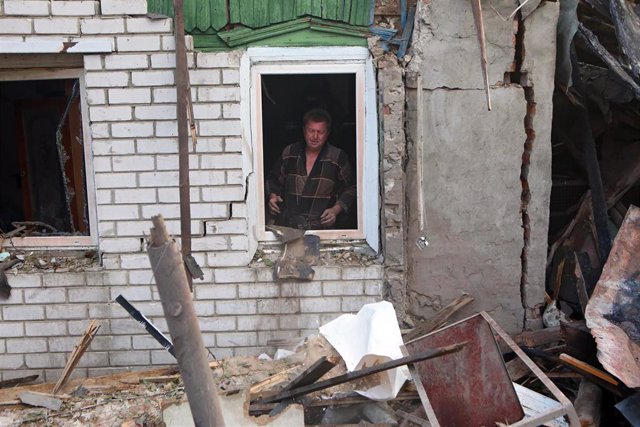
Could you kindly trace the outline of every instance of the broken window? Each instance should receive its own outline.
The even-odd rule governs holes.
[[[332,124],[328,143],[342,150],[350,165],[356,187],[356,197],[350,209],[340,215],[331,230],[314,229],[313,233],[324,239],[366,239],[372,248],[378,248],[378,156],[375,81],[366,49],[354,48],[325,48],[322,53],[317,49],[306,49],[268,48],[251,48],[248,54],[258,53],[252,60],[251,75],[252,125],[256,150],[254,156],[258,181],[258,224],[261,240],[272,240],[271,233],[265,231],[265,227],[274,221],[268,207],[268,196],[264,193],[269,189],[268,176],[281,157],[284,147],[299,141],[304,148],[303,117],[306,112],[315,108],[326,110],[331,117]],[[311,51],[318,56],[317,61],[309,60],[307,54]],[[265,51],[265,62],[257,59]]]
[[[278,165],[284,148],[290,144],[305,142],[303,118],[305,113],[314,109],[320,109],[327,112],[331,119],[331,126],[326,143],[338,148],[346,154],[345,166],[354,185],[357,174],[357,160],[355,74],[350,74],[273,74],[261,76],[262,98],[262,124],[264,180],[274,175],[273,170]],[[336,222],[332,228],[338,230],[358,230],[358,210],[355,200],[348,210],[338,215]],[[273,221],[277,223],[282,215],[273,216],[267,208],[265,215],[267,224]],[[333,206],[336,200],[331,200],[329,207]],[[300,228],[314,228],[309,225]],[[286,200],[281,204],[286,205]],[[277,225],[289,225],[284,223]]]
[[[91,236],[90,206],[87,188],[86,149],[83,128],[81,73],[68,70],[58,74],[54,72],[45,76],[40,73],[33,79],[15,80],[21,73],[3,74],[0,80],[0,150],[3,166],[0,170],[0,180],[2,187],[0,194],[0,230],[5,237],[9,236],[28,246],[30,238],[70,236],[72,240],[46,241],[45,245],[69,245],[90,243],[84,236]],[[66,78],[53,78],[61,75]]]

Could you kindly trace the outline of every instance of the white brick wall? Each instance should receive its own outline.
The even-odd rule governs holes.
[[[176,106],[172,20],[151,20],[143,16],[146,12],[146,0],[60,1],[4,0],[4,16],[0,16],[0,41],[24,37],[34,40],[51,40],[76,35],[81,39],[100,37],[113,43],[117,52],[84,56],[88,122],[90,130],[102,265],[89,272],[61,272],[8,274],[13,296],[0,307],[0,380],[36,372],[48,381],[56,381],[70,352],[92,317],[101,324],[101,330],[73,375],[99,375],[119,369],[175,362],[114,300],[121,293],[166,333],[166,324],[144,246],[144,236],[149,233],[151,215],[164,214],[170,233],[180,235],[179,209]],[[246,267],[251,231],[245,198],[244,145],[241,120],[239,67],[242,51],[219,53],[189,53],[188,58],[198,135],[197,149],[190,156],[193,246],[194,255],[204,270],[205,281],[194,280],[194,302],[206,343],[218,357],[236,354],[255,354],[264,350],[270,337],[300,335],[313,330],[345,311],[356,311],[361,304],[381,298],[382,267],[317,267],[314,282],[274,283],[271,267]]]

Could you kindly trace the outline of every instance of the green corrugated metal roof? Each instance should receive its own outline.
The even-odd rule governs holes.
[[[306,16],[310,16],[357,26],[366,26],[370,25],[372,1],[368,0],[184,0],[185,30],[190,34],[216,33],[229,24],[234,25],[238,24],[254,29],[285,22]],[[172,0],[147,0],[149,12],[173,16],[173,5]]]

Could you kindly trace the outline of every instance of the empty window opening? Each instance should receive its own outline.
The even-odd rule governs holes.
[[[279,171],[278,166],[285,148],[291,144],[298,143],[302,149],[305,145],[303,117],[309,110],[318,109],[326,111],[331,118],[331,126],[326,143],[341,150],[346,156],[346,164],[341,160],[340,170],[350,170],[351,181],[355,186],[356,196],[363,190],[357,185],[359,151],[363,148],[358,146],[358,118],[356,94],[356,73],[344,73],[340,74],[260,74],[261,102],[261,115],[263,179],[269,192],[269,182]],[[272,215],[268,206],[269,194],[265,194],[265,224],[289,225],[309,229],[358,230],[358,199],[355,195],[346,212],[340,213],[331,227],[324,227],[319,224],[309,223],[307,217],[298,219],[286,218],[282,215]],[[311,187],[316,185],[306,181],[306,170],[303,174],[305,193],[309,193]],[[329,207],[333,206],[340,194],[334,189]],[[322,173],[319,169],[314,173],[314,168],[308,177],[316,177]],[[287,198],[281,204],[284,212]],[[328,175],[335,173],[329,170]]]
[[[0,81],[0,156],[3,160],[3,165],[0,169],[0,180],[2,187],[0,194],[0,229],[5,234],[13,231],[17,237],[53,236],[73,235],[78,236],[89,236],[90,231],[83,134],[80,82],[78,78],[8,81]],[[19,234],[16,229],[25,226]]]

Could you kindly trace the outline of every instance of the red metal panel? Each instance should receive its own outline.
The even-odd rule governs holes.
[[[467,345],[457,353],[443,356],[437,359],[418,362],[415,366],[439,422],[444,427],[456,427],[493,426],[496,422],[513,423],[523,418],[524,414],[490,327],[484,318],[479,314],[408,343],[406,347],[411,354],[417,354],[428,349],[467,341]]]

